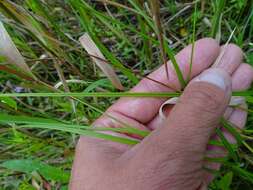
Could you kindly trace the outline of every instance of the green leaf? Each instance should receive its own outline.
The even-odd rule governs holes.
[[[91,23],[91,18],[90,18],[86,9],[82,6],[82,2],[79,0],[71,0],[70,3],[72,7],[76,13],[79,13],[79,15],[77,14],[78,17],[82,26],[90,36],[98,48],[106,58],[108,60],[109,60],[112,65],[119,70],[126,76],[135,84],[137,84],[139,80],[138,79],[132,71],[124,66],[104,45],[99,39],[96,35],[95,31],[94,30],[94,26],[92,22]]]
[[[17,110],[17,105],[16,101],[9,97],[0,97],[0,102],[1,102],[16,110]]]
[[[212,24],[211,37],[215,38],[217,34],[218,33],[220,20],[222,16],[222,12],[224,9],[225,4],[226,0],[219,0],[215,2],[215,10],[214,15],[212,20]]]
[[[0,93],[0,97],[115,97],[113,98],[122,97],[155,97],[160,98],[165,97],[167,98],[172,97],[176,97],[180,96],[181,93],[173,92],[164,92],[166,93],[160,92],[115,92],[89,92],[73,93],[69,93],[62,92],[58,93]]]
[[[166,53],[167,51],[168,57],[169,57],[172,64],[176,72],[177,76],[182,88],[184,88],[186,85],[186,83],[184,79],[183,75],[177,62],[175,58],[174,52],[172,50],[169,46],[167,42],[167,41],[164,40],[164,45]]]
[[[129,127],[115,128],[109,128],[111,127],[105,128],[96,128],[89,126],[84,126],[72,124],[67,124],[61,123],[57,121],[48,119],[31,117],[23,116],[16,116],[4,114],[0,114],[0,123],[9,124],[16,124],[21,128],[31,128],[40,129],[57,130],[86,136],[98,138],[107,140],[124,144],[133,145],[138,143],[139,141],[134,139],[119,137],[107,134],[101,133],[101,131],[112,131],[122,133],[134,134],[143,137],[147,136],[150,133],[147,131],[141,130],[134,128]]]
[[[223,120],[221,121],[223,125],[224,128],[228,130],[228,132],[230,132],[237,141],[237,142],[239,145],[242,144],[242,138],[240,134],[235,128],[236,127],[231,126],[231,124],[227,121],[225,119],[221,119]]]
[[[252,185],[253,183],[253,176],[252,172],[248,171],[245,169],[238,166],[233,163],[226,163],[225,165],[229,167],[234,173],[234,175],[241,177],[246,180],[250,182]]]
[[[0,113],[0,122],[7,123],[11,123],[11,124],[15,123],[24,124],[41,124],[45,123],[50,124],[56,124],[61,122],[56,121],[56,120],[40,118],[38,117],[19,116],[10,115],[6,114]]]
[[[230,172],[226,173],[218,183],[218,186],[220,190],[230,190],[230,186],[232,182],[233,176],[233,172]]]
[[[92,130],[86,130],[78,128],[71,127],[68,125],[59,125],[61,124],[54,125],[56,124],[52,125],[40,124],[36,125],[32,124],[34,125],[22,125],[19,127],[26,128],[32,128],[43,129],[56,130],[73,133],[73,134],[77,134],[85,136],[92,137],[100,139],[108,140],[114,142],[116,142],[129,145],[134,145],[138,143],[139,143],[139,141],[134,139],[120,137],[106,134],[97,132]],[[118,131],[120,131],[120,127],[119,130],[115,130]],[[108,130],[110,130],[109,128]]]
[[[88,86],[87,86],[83,92],[90,92],[97,88],[98,87],[102,87],[111,88],[111,90],[113,86],[111,84],[108,79],[101,79],[99,80],[98,80],[92,83]]]
[[[238,156],[235,149],[228,141],[225,137],[222,131],[218,128],[216,128],[216,132],[219,137],[227,150],[228,150],[229,154],[235,162],[238,162]]]
[[[10,160],[3,162],[0,166],[1,166],[10,170],[21,172],[29,174],[35,171],[36,171],[40,174],[46,179],[64,183],[67,183],[69,180],[70,175],[69,172],[64,171],[56,167],[51,166],[42,162],[34,160]]]

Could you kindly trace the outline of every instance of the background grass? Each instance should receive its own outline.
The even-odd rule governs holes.
[[[110,137],[102,137],[97,131],[85,130],[110,105],[115,101],[115,97],[123,96],[112,85],[109,80],[94,64],[81,46],[78,40],[81,35],[87,32],[107,59],[106,62],[113,66],[126,91],[136,84],[139,80],[163,63],[165,59],[169,58],[173,60],[175,53],[196,39],[204,37],[213,37],[222,43],[226,42],[234,28],[237,28],[231,41],[239,46],[245,51],[245,61],[253,65],[253,0],[246,0],[176,1],[165,0],[160,2],[160,7],[151,7],[148,1],[140,0],[114,1],[90,0],[56,0],[52,1],[32,0],[18,0],[14,1],[0,0],[0,18],[31,69],[34,76],[29,75],[10,65],[5,65],[4,54],[0,58],[0,89],[2,93],[9,93],[9,96],[0,96],[0,189],[67,189],[69,175],[73,158],[75,144],[79,134],[91,135],[102,138],[133,144],[138,142],[127,142],[123,139],[114,139]],[[224,125],[237,139],[238,145],[230,145],[217,129],[217,133],[223,141],[211,143],[226,147],[229,153],[228,157],[210,161],[221,162],[225,165],[220,172],[212,171],[216,176],[215,181],[210,185],[210,189],[223,190],[253,189],[253,177],[252,166],[253,162],[252,91],[248,91],[241,95],[247,96],[250,112],[246,129],[238,132],[224,121]],[[86,93],[85,97],[72,97],[73,93],[67,97],[46,97],[48,93],[57,92],[81,92]],[[177,68],[178,77],[182,85],[186,83]],[[17,97],[14,93],[28,93],[26,97]],[[143,134],[143,131],[133,131],[128,127],[128,132]],[[37,98],[31,95],[36,92],[40,93]],[[151,15],[156,15],[157,19],[153,20]],[[176,69],[176,61],[172,61]],[[146,94],[151,97],[156,94]],[[95,92],[99,92],[99,98]],[[177,93],[170,96],[178,96]],[[57,90],[55,85],[60,86]]]

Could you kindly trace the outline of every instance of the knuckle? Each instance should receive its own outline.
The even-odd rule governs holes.
[[[246,71],[249,76],[253,76],[253,67],[250,65],[246,63],[242,63],[241,65],[241,69],[244,70],[245,74],[246,73]]]
[[[235,44],[231,43],[229,44],[228,44],[227,48],[239,53],[239,54],[243,54],[243,52],[241,48]]]
[[[215,113],[221,108],[224,103],[224,98],[225,93],[218,89],[217,88],[210,85],[206,85],[198,84],[199,85],[192,86],[192,88],[185,93],[185,97],[182,98],[183,103],[187,105],[187,104],[192,105],[193,108],[198,110],[208,112]]]

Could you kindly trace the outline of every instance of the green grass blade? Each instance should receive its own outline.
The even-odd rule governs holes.
[[[70,4],[71,4],[75,12],[79,13],[79,15],[77,14],[78,19],[79,17],[80,22],[83,27],[89,34],[92,39],[103,54],[110,62],[114,67],[118,69],[125,75],[135,84],[137,84],[139,80],[138,79],[132,71],[124,66],[108,49],[104,46],[95,34],[94,27],[92,23],[91,24],[91,19],[88,15],[87,11],[86,10],[82,5],[81,1],[79,0],[70,0]]]
[[[221,121],[222,124],[225,129],[233,135],[237,141],[238,144],[241,145],[243,140],[239,132],[227,121],[223,118]]]
[[[102,131],[110,131],[122,133],[126,133],[132,135],[137,135],[141,137],[146,137],[149,133],[149,131],[140,130],[135,128],[127,127],[117,128],[103,127],[105,128],[87,126],[72,124],[66,124],[66,122],[61,123],[55,120],[41,118],[35,117],[21,116],[17,116],[4,114],[0,114],[0,123],[5,124],[18,124],[19,127],[26,128],[38,128],[43,129],[60,130],[68,132],[86,135],[90,135],[109,139],[111,135],[104,135],[97,132]],[[116,139],[112,137],[112,140]],[[118,140],[122,140],[120,137]]]
[[[180,96],[180,93],[174,92],[170,92],[166,93],[162,92],[163,93],[157,92],[159,93],[153,92],[108,92],[85,92],[75,93],[61,92],[59,93],[0,93],[0,97],[110,97],[114,98],[121,97],[155,97],[160,98],[165,97],[167,98],[172,97],[176,97]]]
[[[253,183],[253,176],[252,172],[246,170],[242,168],[241,168],[233,163],[226,163],[225,165],[229,167],[229,169],[230,167],[233,172],[234,170],[234,174],[237,176],[241,177],[246,180],[250,182],[252,185]]]
[[[222,131],[218,128],[216,128],[216,132],[219,137],[227,150],[228,150],[229,154],[234,161],[237,162],[238,162],[238,155],[236,153],[235,147],[234,149],[225,137]]]
[[[39,125],[22,125],[18,127],[27,128],[33,128],[42,129],[57,130],[67,132],[74,134],[77,134],[89,137],[92,137],[106,140],[123,144],[132,145],[134,145],[138,143],[139,141],[134,139],[119,137],[102,133],[97,132],[89,130],[85,130],[71,127],[68,127],[60,125],[41,125],[37,124]]]
[[[225,7],[226,0],[218,0],[218,1],[216,0],[215,3],[215,11],[212,21],[211,36],[211,37],[216,38],[217,33],[219,29],[219,25],[222,14],[223,9],[224,11],[224,5]]]
[[[167,42],[166,41],[165,39],[164,41],[164,45],[166,53],[167,51],[168,57],[169,57],[172,64],[175,70],[182,89],[186,86],[186,81],[185,81],[182,73],[178,64],[176,60],[175,55],[171,48],[169,46]]]
[[[59,182],[66,183],[68,182],[70,177],[70,173],[68,172],[66,172],[59,168],[51,166],[42,162],[34,160],[8,160],[0,164],[0,166],[6,168],[10,170],[27,173],[27,174],[31,174],[32,172],[36,171],[40,174],[47,180],[51,180]]]
[[[192,38],[191,42],[192,46],[191,52],[190,63],[189,72],[187,78],[187,84],[190,80],[190,79],[192,71],[193,61],[194,57],[195,43],[196,30],[197,14],[197,1],[195,4],[193,18],[193,27]]]

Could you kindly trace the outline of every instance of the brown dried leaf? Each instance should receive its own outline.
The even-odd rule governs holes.
[[[95,63],[109,79],[115,87],[116,88],[121,90],[125,89],[124,88],[121,83],[113,68],[111,66],[107,61],[106,59],[94,42],[91,38],[88,33],[86,33],[82,36],[81,36],[79,40],[81,44],[90,56]]]
[[[19,69],[32,76],[34,76],[33,75],[30,69],[26,63],[23,57],[20,53],[11,39],[11,38],[7,32],[2,22],[0,20],[0,55],[4,57],[6,59],[7,63],[7,64],[11,64],[18,68]]]

